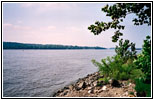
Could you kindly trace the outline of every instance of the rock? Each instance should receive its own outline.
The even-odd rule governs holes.
[[[90,90],[93,88],[91,87],[86,88],[89,90]]]
[[[98,90],[95,89],[94,92],[94,94],[99,92],[98,91]]]
[[[69,89],[69,87],[64,87],[64,89]]]
[[[59,90],[58,89],[57,93],[61,93],[63,91]]]
[[[137,96],[137,92],[135,90],[134,94],[136,98]]]
[[[122,91],[127,92],[128,90],[128,88],[124,88],[124,90]]]
[[[100,93],[104,91],[102,89],[97,92]]]
[[[122,95],[124,96],[128,96],[128,92],[126,92]]]
[[[128,86],[131,86],[133,84],[131,83],[130,82]]]
[[[117,91],[115,94],[116,95],[118,95]]]
[[[85,82],[81,82],[80,84],[79,82],[78,88],[81,88],[79,89],[84,88],[82,89],[86,88],[86,83]]]
[[[70,90],[73,90],[73,86],[71,84],[69,87]]]
[[[94,83],[93,81],[93,86],[97,86],[97,82],[98,83],[96,80]]]
[[[62,89],[58,91],[57,92],[54,96],[59,97],[81,97],[85,96],[90,97],[136,97],[140,95],[140,96],[144,96],[146,94],[142,93],[136,93],[133,87],[135,87],[135,84],[132,82],[128,84],[128,81],[117,81],[112,79],[110,80],[109,81],[110,84],[103,85],[103,83],[100,87],[99,85],[100,81],[97,80],[98,76],[100,78],[99,74],[97,73],[93,73],[95,74],[90,74],[86,77],[78,80],[76,83],[72,84],[67,87],[65,87]],[[133,93],[135,94],[130,94],[130,92],[129,91],[135,92]],[[115,88],[118,87],[120,88]]]
[[[111,86],[116,87],[120,87],[121,86],[119,82],[116,80],[112,80]]]
[[[93,90],[89,90],[88,93],[93,93]]]
[[[63,95],[67,95],[68,91],[67,91],[63,93],[65,94]]]
[[[110,79],[109,82],[111,84],[112,84],[112,80],[114,79]]]
[[[106,86],[103,86],[102,90],[104,91],[108,88]]]
[[[76,91],[79,91],[81,88],[78,87],[78,85],[75,85],[74,88]]]
[[[129,94],[128,97],[135,97],[135,95],[133,95]]]
[[[86,85],[90,86],[91,82],[90,80],[86,79],[85,81]]]

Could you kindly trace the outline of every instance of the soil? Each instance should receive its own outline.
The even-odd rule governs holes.
[[[134,83],[128,80],[127,81],[123,81],[109,80],[109,82],[110,83],[106,84],[102,81],[98,81],[99,78],[103,78],[103,76],[101,76],[99,72],[95,72],[95,73],[87,75],[87,76],[83,78],[78,80],[77,82],[66,87],[65,87],[54,94],[54,97],[136,97],[136,93],[135,88],[134,90],[135,85]]]

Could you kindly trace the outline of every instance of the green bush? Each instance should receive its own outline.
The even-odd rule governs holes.
[[[103,84],[108,84],[109,82],[110,77],[109,79],[109,77],[105,77],[103,78],[99,78],[98,81],[101,82],[103,81]]]
[[[136,84],[135,89],[137,93],[137,96],[144,97],[144,96],[149,97],[151,97],[151,84],[147,84],[143,82],[145,81],[141,78],[140,79],[136,79],[135,82]]]
[[[122,80],[128,80],[129,79],[129,75],[125,72],[121,72],[123,73],[120,73],[119,79]]]
[[[142,71],[142,73],[143,71],[145,75],[143,76],[145,77],[141,77],[144,79],[144,82],[149,83],[151,83],[151,40],[149,35],[148,37],[147,35],[146,40],[144,40],[143,48],[141,54],[140,53],[137,57],[137,61],[136,59],[134,62],[136,64],[137,68],[141,69]]]
[[[120,39],[119,42],[119,46],[116,46],[115,51],[117,55],[120,55],[120,57],[124,58],[122,59],[126,61],[131,58],[133,59],[136,58],[136,53],[135,44],[131,42],[131,44],[129,40],[122,41],[124,40],[122,39]]]
[[[141,69],[144,74],[141,78],[135,80],[136,84],[135,89],[137,92],[138,96],[145,96],[150,97],[151,95],[151,40],[149,35],[148,37],[147,35],[146,40],[144,40],[143,48],[141,54],[138,55],[136,60],[134,62],[138,69]]]
[[[105,78],[109,77],[110,79],[121,80],[135,79],[140,77],[144,75],[143,74],[141,70],[136,68],[133,63],[132,59],[127,59],[129,60],[125,61],[118,55],[117,56],[109,57],[106,58],[108,59],[102,59],[101,63],[98,62],[94,60],[92,60],[93,64],[99,68],[99,72],[104,75]]]
[[[129,44],[129,41],[125,40],[124,44],[122,40],[119,40],[119,47],[117,46],[115,50],[116,50],[117,55],[112,57],[107,57],[106,59],[102,59],[100,63],[94,60],[92,60],[93,64],[99,68],[99,72],[103,75],[104,75],[104,78],[100,79],[101,80],[105,83],[107,84],[109,79],[122,80],[126,80],[130,79],[135,81],[136,86],[135,87],[136,92],[137,90],[137,95],[140,96],[151,96],[151,41],[149,36],[147,36],[143,46],[142,53],[137,56],[136,57],[135,45],[133,44]],[[130,51],[129,48],[129,47],[131,47]]]

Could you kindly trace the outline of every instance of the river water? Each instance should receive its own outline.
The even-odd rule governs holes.
[[[98,69],[91,62],[92,59],[97,59],[95,60],[99,61],[103,58],[114,55],[115,54],[114,50],[3,50],[3,96],[6,97],[48,97],[52,96],[54,92],[63,87],[71,83],[76,81],[79,78],[85,77],[88,74],[90,74],[97,71]]]

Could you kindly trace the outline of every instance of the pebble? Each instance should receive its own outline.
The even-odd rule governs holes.
[[[81,82],[78,86],[80,88],[86,88],[86,83],[85,82]]]
[[[128,95],[128,97],[136,97],[133,95]]]
[[[124,96],[128,96],[128,92],[126,92],[122,95]]]
[[[69,87],[70,90],[73,90],[73,86],[71,84]]]
[[[116,95],[118,95],[117,91],[115,94]]]
[[[93,84],[93,86],[97,86],[97,82],[96,80]]]
[[[107,88],[106,86],[102,86],[104,87],[101,89],[105,91]]]
[[[86,88],[89,90],[90,90],[93,88],[91,87]]]
[[[131,83],[130,82],[128,86],[131,86],[133,84]]]
[[[110,85],[112,83],[112,79],[110,79],[109,81]]]
[[[126,84],[127,80],[125,83],[122,81],[123,82],[121,86],[121,81],[117,82],[114,80],[109,80],[110,82],[110,84],[105,85],[101,86],[97,86],[98,82],[98,80],[96,78],[98,73],[96,74],[89,74],[88,77],[81,79],[78,80],[77,83],[71,85],[67,87],[62,88],[64,89],[58,91],[56,96],[62,96],[62,97],[66,96],[70,96],[70,94],[74,93],[78,95],[76,96],[81,95],[82,97],[84,93],[88,93],[88,96],[107,96],[112,97],[110,96],[127,97],[136,97],[136,93],[132,87],[135,85],[132,83]],[[118,88],[113,86],[114,85],[119,85],[120,83],[121,87]],[[134,93],[134,95],[130,94],[129,95],[129,91],[133,91]],[[117,90],[113,88],[116,88],[121,91],[116,91]],[[114,91],[110,91],[110,89],[113,89]],[[71,95],[74,96],[74,95],[75,94]]]
[[[89,90],[88,93],[92,93],[92,90]]]
[[[68,91],[65,91],[63,95],[67,95]]]

